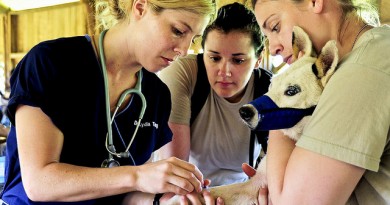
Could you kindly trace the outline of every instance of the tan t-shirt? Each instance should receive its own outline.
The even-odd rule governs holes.
[[[239,115],[238,109],[244,104],[253,100],[254,86],[254,75],[252,75],[247,87],[244,95],[240,102],[236,103],[231,103],[220,97],[210,88],[211,91],[203,107],[191,127],[191,141],[190,162],[198,166],[204,175],[204,177],[212,180],[212,186],[244,181],[248,179],[247,175],[242,172],[241,164],[249,161],[250,130],[242,121]],[[190,55],[179,59],[170,66],[159,73],[160,78],[167,84],[171,92],[172,100],[172,109],[170,117],[170,122],[175,123],[189,125],[191,114],[191,99],[196,82],[198,68],[196,55]],[[260,145],[256,142],[255,149],[255,157],[260,153]]]
[[[390,147],[389,143],[390,113],[390,27],[384,26],[366,31],[357,42],[352,52],[340,62],[337,70],[325,88],[318,105],[312,117],[311,121],[306,127],[301,138],[297,143],[298,146],[335,159],[367,169],[352,195],[348,204],[380,205],[385,204],[390,204]]]

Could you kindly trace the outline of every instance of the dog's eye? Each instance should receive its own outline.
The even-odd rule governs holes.
[[[285,95],[289,96],[293,96],[300,92],[301,92],[301,90],[299,86],[297,85],[291,85],[293,86],[288,86],[287,90],[285,91]]]

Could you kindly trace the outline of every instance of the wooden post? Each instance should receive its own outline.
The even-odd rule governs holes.
[[[87,26],[87,28],[88,34],[93,35],[96,33],[95,30],[95,21],[96,23],[95,16],[95,0],[82,0],[82,2],[84,6],[86,14]]]
[[[7,12],[7,13],[3,15],[3,19],[4,25],[3,23],[4,29],[4,72],[5,78],[6,80],[9,76],[8,77],[9,72],[12,68],[11,55],[11,16],[9,12]]]

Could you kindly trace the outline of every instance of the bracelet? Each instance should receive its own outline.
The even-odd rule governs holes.
[[[155,194],[154,200],[153,201],[153,205],[160,205],[160,199],[163,195],[163,193],[158,193],[160,194]]]

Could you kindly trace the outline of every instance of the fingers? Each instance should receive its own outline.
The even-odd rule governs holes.
[[[222,198],[220,197],[218,197],[217,200],[217,205],[224,205],[224,202]]]
[[[259,193],[258,199],[259,203],[259,205],[268,205],[268,188],[266,187],[264,188],[260,188]]]
[[[185,195],[176,195],[172,193],[165,193],[160,199],[159,201],[161,205],[174,205],[172,204],[179,205],[177,204],[184,205],[189,205],[189,203]]]
[[[194,191],[199,192],[202,190],[203,176],[199,170],[196,166],[180,159],[172,157],[172,158],[167,159],[138,166],[128,167],[126,168],[135,169],[132,173],[135,173],[134,179],[136,179],[136,186],[138,191],[150,193],[164,193],[171,192],[180,195],[184,195]]]
[[[203,191],[202,194],[205,201],[205,204],[208,205],[213,205],[215,204],[215,200],[214,199],[211,195],[210,192],[206,191]]]
[[[215,198],[211,195],[209,191],[205,190],[201,192],[201,195],[198,193],[193,192],[189,194],[185,195],[185,197],[189,200],[181,201],[180,204],[183,205],[189,204],[194,205],[203,205],[201,204],[210,205],[224,205],[224,202],[221,197],[218,197],[215,201]]]
[[[172,176],[168,177],[167,181],[173,185],[176,186],[185,191],[185,193],[181,192],[178,194],[186,194],[195,191],[195,192],[199,192],[202,190],[202,186],[200,181],[197,180],[195,176],[191,173],[186,171],[180,170],[174,170],[172,174]]]
[[[173,170],[174,171],[172,171],[174,175],[180,177],[180,178],[175,177],[172,179],[172,183],[177,184],[177,183],[181,183],[182,179],[185,179],[185,183],[190,182],[192,186],[193,187],[187,187],[187,184],[183,184],[180,186],[187,190],[185,191],[191,192],[195,190],[196,192],[200,192],[202,189],[203,176],[199,169],[194,165],[182,160],[173,157],[166,160],[168,161],[174,165]]]
[[[174,175],[168,180],[171,184],[175,185],[185,190],[187,193],[195,191],[196,192],[200,192],[202,189],[202,184],[193,174],[188,172],[184,172],[181,170],[176,170],[178,171],[174,171]]]
[[[191,205],[202,205],[201,200],[198,193],[193,192],[191,193],[186,195],[186,196],[188,199]]]
[[[221,197],[219,197],[215,200],[213,196],[211,195],[209,191],[205,190],[201,192],[203,193],[202,194],[206,205],[224,205],[224,202]]]
[[[248,177],[252,177],[256,174],[256,170],[252,167],[246,163],[243,163],[242,165],[242,169],[244,172]]]
[[[173,197],[177,196],[173,193],[167,193],[163,194],[164,195],[160,198],[160,202],[167,201]]]
[[[180,196],[180,205],[189,205],[189,203],[186,197],[187,196]]]
[[[184,195],[194,191],[199,192],[202,190],[203,176],[199,170],[196,166],[187,162],[174,157],[171,158],[152,163],[143,170],[145,177],[143,177],[143,186],[149,186],[153,183],[158,190],[150,193],[159,193],[172,192],[179,195]],[[144,190],[140,191],[149,192]]]
[[[178,166],[179,166],[184,169],[194,174],[199,181],[202,182],[203,180],[203,175],[199,169],[198,168],[198,167],[186,161],[179,159],[175,157],[172,157],[167,160],[169,161],[176,164]]]
[[[211,183],[211,180],[209,179],[205,179],[203,184],[203,188],[207,188]]]

